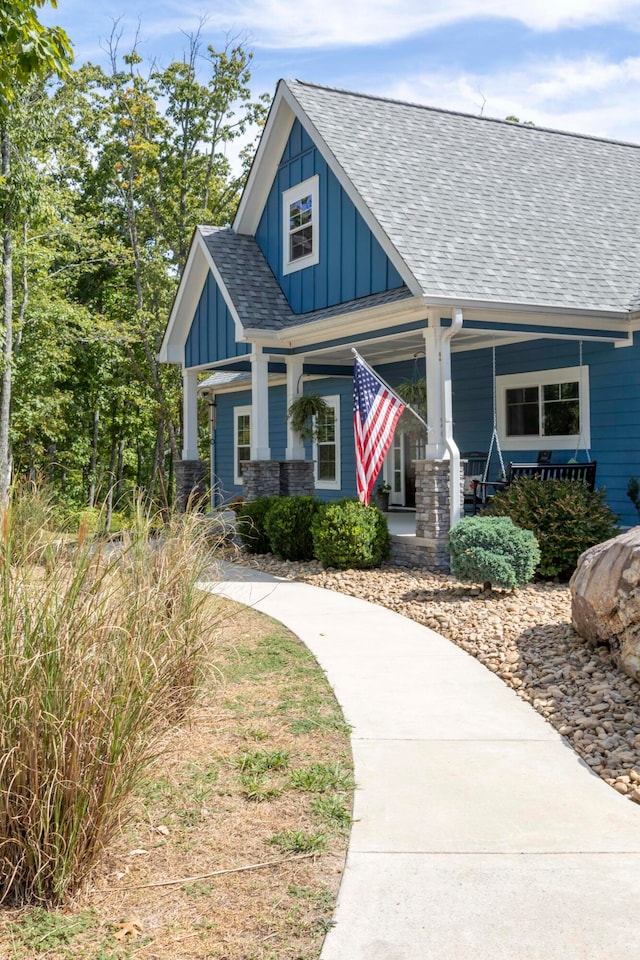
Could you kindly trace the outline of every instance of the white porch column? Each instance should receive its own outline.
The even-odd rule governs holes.
[[[197,394],[198,374],[197,370],[187,368],[182,370],[183,388],[183,438],[182,461],[198,461],[198,441]]]
[[[286,357],[286,372],[287,382],[286,386],[287,398],[287,411],[293,401],[299,397],[302,391],[303,357]],[[302,460],[305,456],[304,444],[299,435],[292,430],[289,420],[287,418],[287,437],[286,460]]]
[[[449,343],[443,344],[443,330],[438,319],[427,327],[424,332],[425,344],[426,377],[428,440],[425,453],[427,459],[442,459],[446,453],[443,411],[443,390],[442,373],[443,345],[449,350]]]
[[[251,440],[251,449],[250,454],[251,460],[271,460],[271,452],[269,442],[269,407],[268,384],[268,358],[262,352],[262,347],[255,345],[251,358],[252,382]]]

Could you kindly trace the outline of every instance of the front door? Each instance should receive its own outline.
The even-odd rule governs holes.
[[[396,430],[391,448],[387,456],[387,465],[386,480],[391,484],[390,505],[410,508],[415,506],[415,460],[424,458],[425,452],[425,441],[422,435],[400,431]]]

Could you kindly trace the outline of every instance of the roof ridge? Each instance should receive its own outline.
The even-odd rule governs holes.
[[[492,117],[468,113],[460,110],[454,110],[386,96],[366,93],[294,78],[283,80],[288,85],[294,83],[303,86],[332,92],[352,97],[409,107],[436,113],[491,123],[501,124],[512,128],[525,129],[532,132],[541,132],[578,139],[605,143],[613,145],[640,149],[640,143],[599,136],[537,125],[533,123],[511,121],[504,118]]]

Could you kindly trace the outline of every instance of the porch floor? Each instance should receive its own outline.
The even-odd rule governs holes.
[[[415,510],[390,510],[384,514],[387,520],[389,531],[392,536],[409,537],[415,537],[416,533],[416,515]]]

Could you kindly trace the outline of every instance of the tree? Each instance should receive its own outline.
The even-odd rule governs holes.
[[[0,7],[0,45],[3,51],[0,66],[0,208],[2,219],[3,244],[2,261],[3,318],[2,359],[2,375],[0,387],[0,504],[6,502],[11,481],[10,418],[12,385],[14,297],[13,282],[13,229],[25,203],[25,198],[12,174],[12,158],[16,106],[32,81],[43,78],[53,72],[65,74],[72,58],[70,43],[64,31],[57,27],[46,28],[37,20],[36,9],[45,5],[45,0],[14,0]]]

